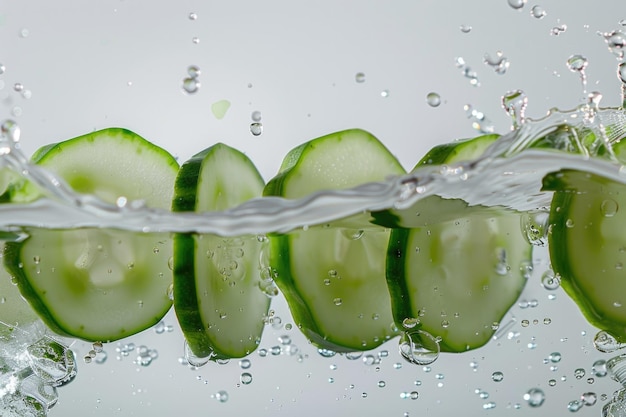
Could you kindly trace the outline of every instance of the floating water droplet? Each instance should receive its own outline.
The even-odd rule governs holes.
[[[19,83],[15,83],[13,87],[14,91],[19,92],[20,92],[24,89],[23,84]]]
[[[253,379],[251,374],[247,372],[245,372],[241,374],[240,379],[241,383],[245,385],[249,385],[252,381],[252,379]]]
[[[585,375],[586,373],[584,369],[582,368],[578,368],[574,371],[574,375],[576,379],[582,379]]]
[[[201,75],[201,71],[199,67],[194,65],[190,65],[187,69],[188,76],[191,78],[196,79]]]
[[[561,24],[561,25],[553,27],[550,32],[551,35],[553,36],[557,36],[566,31],[567,29],[567,25],[563,24]]]
[[[192,39],[192,43],[197,44],[201,43],[200,42],[200,38],[198,37],[193,37]]]
[[[491,377],[494,382],[500,382],[504,379],[504,375],[502,372],[498,371],[495,371],[497,372],[493,372]]]
[[[607,33],[604,33],[603,36],[610,52],[614,55],[621,61],[624,57],[624,48],[626,45],[626,34],[619,30]]]
[[[188,93],[189,94],[194,94],[200,89],[201,85],[199,81],[196,78],[188,77],[183,80],[183,85],[182,85],[184,92]]]
[[[16,122],[12,120],[8,119],[4,120],[0,126],[0,139],[7,139],[13,142],[18,142],[20,137],[20,129]]]
[[[359,72],[355,74],[355,80],[357,83],[361,83],[365,82],[365,75],[363,72]]]
[[[461,25],[460,28],[461,32],[466,33],[467,33],[471,32],[472,28],[472,26],[468,25]]]
[[[388,97],[390,93],[389,94],[389,90],[382,90],[380,94],[382,96],[380,97],[386,98]]]
[[[257,136],[261,135],[263,132],[263,127],[262,123],[258,122],[255,122],[250,124],[250,133],[251,131],[252,135]]]
[[[595,405],[597,401],[597,397],[596,393],[592,392],[586,392],[581,395],[581,400],[583,404],[587,406],[591,406]]]
[[[188,16],[189,20],[190,20],[194,21],[197,20],[198,16],[195,12],[190,12]]]
[[[455,63],[456,67],[460,69],[463,76],[469,80],[470,84],[477,87],[481,85],[478,79],[477,73],[470,68],[466,63],[463,57],[455,57]]]
[[[404,359],[411,363],[419,365],[428,365],[436,361],[439,355],[440,349],[438,340],[429,333],[421,330],[410,330],[402,334],[399,343],[399,350]]]
[[[620,349],[626,348],[626,344],[618,342],[616,338],[612,335],[606,331],[599,331],[594,338],[594,345],[597,350],[604,353],[612,353]]]
[[[6,69],[5,65],[0,63],[0,75],[4,74],[6,70]]]
[[[602,359],[601,359],[594,362],[591,369],[592,374],[597,377],[605,377],[608,373],[607,367],[606,365],[606,361]]]
[[[467,118],[471,120],[472,124],[472,127],[480,132],[485,134],[494,133],[495,127],[491,121],[481,112],[473,108],[470,104],[465,104],[464,108]]]
[[[582,408],[583,404],[581,401],[577,400],[573,400],[568,403],[567,408],[570,412],[576,412],[580,410]]]
[[[559,275],[554,273],[555,272],[550,269],[544,272],[541,279],[541,285],[546,289],[552,291],[558,289],[560,286],[561,279]]]
[[[28,37],[30,33],[29,29],[25,28],[22,28],[19,33],[20,37],[25,38],[27,38]]]
[[[432,107],[437,107],[441,104],[441,100],[440,95],[434,92],[431,92],[427,94],[426,99],[428,105]]]
[[[256,122],[260,122],[262,118],[262,114],[260,111],[256,110],[251,113],[251,117],[252,121]]]
[[[540,19],[544,18],[547,14],[545,10],[541,6],[537,5],[536,5],[532,7],[531,12],[531,16],[535,18]]]
[[[227,402],[229,398],[229,393],[228,395],[227,391],[221,390],[222,391],[218,391],[215,395],[215,397],[219,402],[223,403]]]
[[[484,54],[484,63],[492,68],[496,73],[501,75],[505,74],[509,67],[510,63],[506,57],[505,57],[501,51],[497,51],[495,57],[493,57],[489,54]]]
[[[540,407],[543,403],[545,399],[545,394],[541,389],[537,388],[532,388],[525,393],[523,397],[525,401],[527,401],[528,405],[533,408]]]
[[[518,10],[523,8],[526,3],[526,0],[508,0],[508,3],[511,8]]]
[[[501,101],[502,106],[505,111],[512,119],[512,129],[516,129],[525,122],[525,113],[528,101],[527,97],[524,91],[520,90],[508,91],[502,98]]]

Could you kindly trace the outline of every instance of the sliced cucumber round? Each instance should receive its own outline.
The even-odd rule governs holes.
[[[389,231],[369,223],[369,215],[358,215],[350,222],[355,228],[327,225],[295,231],[285,235],[271,235],[271,264],[277,273],[276,282],[286,299],[297,325],[312,342],[320,347],[342,352],[372,349],[397,334],[392,317],[389,294],[385,281],[385,248],[388,243]],[[381,181],[391,175],[400,175],[405,172],[395,157],[372,135],[364,131],[355,129],[331,134],[308,142],[294,149],[285,157],[279,173],[266,186],[264,194],[294,199],[325,189],[341,189],[372,181]]]
[[[176,234],[174,240],[174,308],[190,349],[197,357],[210,357],[214,359],[243,357],[254,351],[260,341],[271,300],[260,290],[261,278],[260,252],[264,244],[255,236],[246,236],[226,238],[214,235]],[[183,164],[177,177],[173,205],[173,211],[206,211],[225,210],[262,195],[264,181],[251,161],[242,153],[223,144],[217,144],[199,153]]]
[[[171,241],[168,234],[139,234],[125,231],[97,229],[50,230],[30,229],[28,238],[21,243],[10,242],[5,245],[4,263],[10,273],[16,278],[20,291],[50,328],[58,333],[92,341],[112,341],[134,334],[157,323],[172,306],[168,293],[172,280],[171,270],[168,266],[172,253]],[[169,153],[127,130],[110,128],[41,148],[32,159],[63,178],[75,191],[93,194],[112,204],[122,197],[129,201],[142,200],[147,206],[165,209],[170,207],[178,163]]]
[[[554,190],[549,220],[550,230],[548,237],[552,268],[560,277],[562,286],[566,292],[577,304],[583,314],[591,324],[610,333],[621,343],[626,342],[626,260],[626,186],[599,176],[579,171],[565,170],[547,176],[543,181],[544,190]]]
[[[459,352],[477,348],[487,343],[499,325],[501,319],[518,298],[526,283],[528,269],[531,265],[531,245],[522,237],[520,213],[496,207],[468,207],[464,201],[431,196],[416,203],[407,209],[378,214],[379,218],[402,227],[392,230],[388,252],[387,279],[391,294],[394,317],[399,328],[410,328],[416,325],[422,330],[440,339],[440,351]],[[478,157],[498,136],[489,135],[434,148],[417,164],[416,169],[425,164],[447,164]]]

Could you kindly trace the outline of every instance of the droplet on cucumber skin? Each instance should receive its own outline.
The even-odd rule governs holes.
[[[411,330],[402,334],[399,343],[399,349],[400,353],[404,359],[411,363],[419,365],[428,365],[436,361],[439,355],[440,349],[438,340],[430,334],[421,330]]]
[[[612,217],[618,212],[619,206],[617,202],[615,200],[611,199],[605,199],[601,204],[600,208],[601,212],[604,217]]]
[[[441,103],[441,98],[439,94],[435,92],[431,92],[427,94],[426,99],[428,105],[432,107],[438,107]]]

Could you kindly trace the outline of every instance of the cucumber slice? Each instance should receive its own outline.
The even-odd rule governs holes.
[[[440,351],[461,352],[477,348],[488,342],[502,318],[519,296],[527,280],[527,271],[531,264],[531,245],[521,236],[520,213],[496,207],[468,207],[464,201],[431,196],[417,202],[408,209],[379,214],[379,219],[393,220],[394,224],[411,228],[399,228],[392,231],[388,253],[387,279],[391,294],[394,317],[398,326],[409,329],[417,324],[420,329],[440,339]],[[489,135],[434,148],[417,164],[416,169],[425,164],[445,164],[478,157],[498,136]]]
[[[332,227],[316,227],[292,232],[286,235],[270,235],[271,251],[271,264],[277,273],[276,282],[284,295],[297,325],[311,341],[319,347],[342,352],[372,349],[397,334],[391,312],[390,300],[384,277],[386,248],[390,231],[370,224],[368,214],[354,217],[352,223],[358,228]],[[292,150],[285,158],[278,175],[267,184],[263,194],[295,199],[325,189],[340,189],[358,185],[370,181],[380,181],[391,175],[402,175],[404,171],[400,164],[376,138],[365,131],[355,129],[335,133],[312,140]]]
[[[4,263],[7,269],[17,280],[20,291],[50,328],[58,333],[92,341],[112,341],[134,334],[157,323],[172,306],[168,293],[172,278],[168,264],[172,254],[171,241],[168,234],[138,234],[124,231],[99,229],[50,230],[33,229],[27,231],[29,237],[21,243],[8,242],[5,247]],[[170,207],[178,163],[169,153],[127,130],[110,128],[44,147],[35,154],[34,161],[61,176],[75,191],[93,194],[113,204],[122,196],[128,200],[142,200],[150,207],[166,209]]]
[[[195,356],[215,359],[243,357],[254,351],[260,341],[271,300],[259,288],[261,282],[259,261],[262,244],[255,236],[243,236],[235,238],[226,238],[214,235],[176,234],[174,238],[174,308],[189,347]],[[265,183],[252,162],[241,152],[220,143],[202,151],[183,164],[176,181],[173,211],[195,211],[226,210],[253,198],[260,197]]]
[[[577,304],[588,321],[595,326],[610,333],[621,343],[626,343],[626,249],[626,186],[599,176],[579,171],[566,170],[544,177],[543,189],[554,191],[549,220],[550,230],[548,237],[551,261],[554,272],[560,276],[563,289]]]

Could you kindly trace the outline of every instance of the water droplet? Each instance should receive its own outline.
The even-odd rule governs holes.
[[[441,100],[440,95],[434,92],[431,92],[427,94],[426,99],[427,102],[429,106],[433,107],[437,107],[441,104]]]
[[[414,328],[418,323],[419,325],[420,321],[418,318],[405,318],[402,322],[402,326],[407,329],[409,329]]]
[[[553,27],[550,32],[551,35],[553,36],[557,36],[566,31],[567,29],[567,25],[563,24],[561,24],[561,25]]]
[[[20,129],[16,122],[12,120],[8,119],[4,120],[0,126],[0,139],[7,139],[13,142],[18,142],[20,137]],[[2,153],[6,153],[3,150]],[[11,150],[7,151],[8,152]]]
[[[508,3],[511,8],[518,10],[523,8],[526,3],[526,0],[508,0]]]
[[[548,385],[552,387],[556,385],[556,381],[555,379],[551,379],[548,381]]]
[[[263,127],[262,123],[258,122],[255,122],[250,124],[250,132],[255,136],[260,136],[263,132]]]
[[[606,361],[602,359],[601,359],[594,362],[591,369],[592,374],[597,377],[605,377],[608,373],[607,367],[606,365]]]
[[[228,395],[227,391],[221,390],[222,391],[218,391],[215,395],[215,397],[219,402],[223,403],[227,402],[229,398],[229,393]]]
[[[249,385],[252,381],[252,376],[250,373],[246,372],[241,374],[240,379],[241,383],[245,385]]]
[[[334,357],[336,354],[336,352],[328,349],[318,349],[318,353],[323,357],[328,358]]]
[[[195,78],[189,77],[188,77],[183,80],[183,84],[182,86],[185,93],[190,94],[194,94],[198,91],[201,86],[200,82]]]
[[[626,83],[626,62],[623,62],[618,65],[618,76],[620,80],[622,83]]]
[[[484,404],[483,405],[483,409],[487,410],[496,408],[496,403],[494,402],[488,402]]]
[[[197,44],[201,43],[200,42],[200,38],[198,37],[192,37],[192,43]]]
[[[576,379],[582,379],[585,375],[586,373],[584,369],[582,368],[578,368],[574,371],[574,375]]]
[[[389,95],[389,90],[382,90],[380,94],[382,96],[380,97],[387,98]]]
[[[336,298],[333,300],[333,304],[337,306],[340,306],[342,303],[342,299],[340,298]]]
[[[580,410],[582,408],[583,404],[582,402],[577,400],[573,400],[568,403],[567,408],[570,412],[576,412]]]
[[[504,379],[504,375],[502,372],[498,371],[495,371],[497,372],[493,372],[491,377],[494,382],[500,382]]]
[[[456,67],[460,69],[463,76],[469,80],[470,84],[477,87],[481,85],[478,79],[477,73],[470,68],[466,63],[463,57],[455,57],[455,63]]]
[[[558,289],[560,286],[561,279],[559,275],[555,273],[550,269],[543,273],[541,280],[541,285],[546,289],[552,291]]]
[[[421,365],[428,365],[436,361],[439,355],[440,349],[438,340],[430,334],[421,330],[411,330],[402,334],[399,343],[399,350],[404,359],[411,363]]]
[[[242,369],[249,369],[251,366],[251,361],[248,359],[243,359],[239,361],[239,365],[241,368]]]
[[[618,340],[612,335],[606,331],[599,331],[594,338],[594,345],[597,350],[604,353],[612,353],[620,349],[626,348],[626,344],[618,342]]]
[[[626,355],[624,354],[611,358],[606,361],[606,368],[609,374],[613,380],[619,383],[626,387]]]
[[[617,30],[609,33],[604,33],[603,36],[610,52],[614,55],[621,61],[624,57],[624,48],[626,45],[626,35],[621,31]]]
[[[460,28],[461,32],[466,33],[467,33],[471,32],[472,28],[472,26],[468,25],[461,25]]]
[[[470,119],[472,123],[472,127],[480,132],[485,134],[494,133],[495,127],[491,121],[481,112],[473,108],[469,103],[464,106],[464,110],[468,119]]]
[[[357,83],[361,83],[365,82],[365,75],[363,72],[359,72],[355,74],[355,80]]]
[[[197,20],[198,16],[195,12],[190,12],[188,16],[189,20],[190,20],[194,21]]]
[[[528,101],[527,97],[524,91],[520,90],[514,90],[506,93],[501,100],[502,106],[507,114],[512,118],[512,128],[515,129],[525,122],[525,112]]]
[[[25,38],[27,38],[29,35],[30,34],[29,29],[25,28],[21,28],[19,33],[20,37]]]
[[[496,73],[501,75],[505,74],[509,67],[510,63],[506,57],[505,57],[501,51],[497,51],[495,57],[490,56],[492,55],[486,54],[484,56],[484,63],[493,69]]]
[[[386,386],[386,382],[382,380],[380,381],[378,381],[378,387],[382,388]]]
[[[533,388],[524,393],[523,399],[527,402],[530,407],[540,407],[543,403],[545,399],[545,394],[541,389],[537,388]]]
[[[5,65],[0,63],[0,75],[4,74],[6,70],[6,66]]]
[[[613,217],[617,212],[619,208],[618,204],[615,200],[611,199],[605,199],[601,204],[601,205],[600,209],[603,216],[608,217]]]
[[[596,393],[590,392],[586,392],[581,395],[581,400],[584,405],[589,406],[594,406],[597,401],[597,397]]]
[[[262,117],[262,113],[260,111],[256,110],[251,113],[251,117],[252,121],[257,122],[261,121]]]
[[[540,19],[544,18],[547,14],[545,10],[541,6],[537,5],[536,5],[532,7],[531,12],[531,16],[535,18]]]
[[[47,384],[54,386],[60,386],[71,381],[76,375],[76,362],[74,354],[72,350],[56,341],[48,337],[43,337],[26,348],[26,354],[28,362],[33,372]]]
[[[23,85],[20,83],[15,83],[13,87],[14,91],[19,92],[21,92],[23,89]]]

